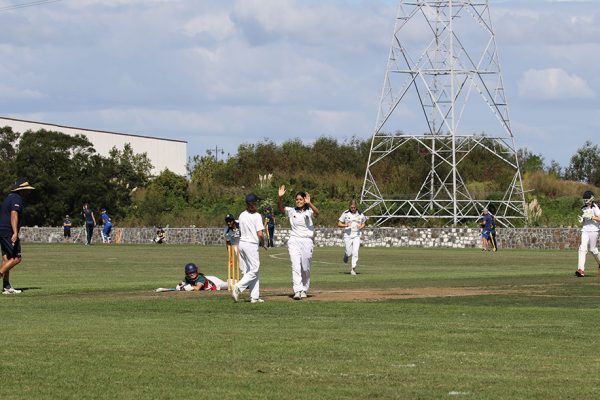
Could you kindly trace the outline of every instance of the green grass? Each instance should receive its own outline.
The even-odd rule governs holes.
[[[600,282],[590,256],[587,278],[574,278],[577,252],[531,251],[526,250],[483,253],[479,250],[361,249],[360,275],[347,275],[340,248],[316,248],[313,267],[313,297],[300,303],[289,299],[291,274],[285,247],[262,251],[261,282],[265,304],[234,303],[227,293],[152,293],[154,287],[172,287],[181,279],[184,263],[194,260],[205,273],[226,277],[226,247],[180,246],[120,246],[42,245],[24,244],[24,260],[12,273],[13,286],[28,289],[19,295],[0,297],[2,330],[0,399],[176,399],[180,398],[263,399],[434,399],[457,398],[498,399],[598,399],[600,362]],[[334,291],[362,291],[394,288],[475,288],[494,292],[486,295],[354,301],[318,301],[318,297]]]

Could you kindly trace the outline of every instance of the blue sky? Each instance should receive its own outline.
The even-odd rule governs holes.
[[[188,140],[188,155],[202,154],[216,146],[233,155],[240,144],[269,139],[278,143],[297,137],[308,143],[323,135],[345,140],[353,137],[370,138],[373,133],[398,1],[380,0],[63,0],[22,8],[9,8],[31,0],[0,1],[0,115],[56,124]],[[566,166],[571,155],[588,139],[598,144],[596,133],[600,124],[600,79],[596,72],[600,59],[600,1],[489,0],[516,144]]]

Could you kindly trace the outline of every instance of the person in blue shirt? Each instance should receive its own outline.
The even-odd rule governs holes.
[[[103,228],[101,232],[102,239],[103,243],[111,244],[112,240],[110,234],[112,230],[112,223],[110,218],[105,208],[101,208],[101,216],[103,223]]]
[[[66,215],[64,220],[63,221],[64,241],[65,242],[66,242],[70,241],[71,237],[71,232],[72,222],[69,215]]]
[[[82,216],[83,215],[85,221],[86,233],[87,234],[86,241],[85,245],[91,245],[94,227],[96,226],[96,221],[92,210],[89,207],[87,202],[83,206]]]
[[[265,219],[264,224],[268,235],[267,238],[267,244],[266,242],[267,247],[274,247],[273,236],[274,238],[275,220],[272,210],[272,207],[268,206],[266,209]]]
[[[22,257],[19,233],[22,218],[23,208],[23,196],[27,196],[30,191],[34,189],[25,178],[19,178],[11,188],[10,192],[3,202],[0,208],[0,246],[2,254],[2,264],[0,268],[0,275],[3,281],[3,294],[17,294],[22,292],[18,289],[14,289],[10,283],[9,277],[11,269],[21,262]]]
[[[493,225],[493,218],[488,212],[487,208],[484,208],[482,214],[481,221],[480,219],[480,224],[482,227],[481,238],[482,236],[482,251],[489,251],[491,246],[490,241],[492,225]]]

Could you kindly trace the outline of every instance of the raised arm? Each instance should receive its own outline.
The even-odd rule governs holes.
[[[312,210],[315,217],[317,217],[319,213],[319,210],[314,205],[311,201],[311,197],[309,193],[307,192],[306,191],[305,201]]]
[[[281,185],[279,188],[278,195],[278,207],[280,212],[285,214],[285,208],[283,204],[283,197],[286,192],[285,185]]]

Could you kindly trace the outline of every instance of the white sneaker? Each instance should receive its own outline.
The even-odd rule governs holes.
[[[293,299],[298,300],[302,299],[301,298],[301,292],[295,292],[294,297],[293,295]]]
[[[307,293],[305,291],[301,291],[300,293],[300,297],[303,298],[307,298]]]
[[[17,294],[22,293],[22,291],[17,289],[15,289],[12,287],[7,287],[9,288],[4,288],[2,294]]]
[[[237,302],[239,301],[240,291],[236,284],[235,286],[234,284],[232,292],[232,298],[233,298],[235,302]]]
[[[251,303],[264,303],[264,300],[259,298],[257,299],[253,299],[255,298],[251,299]]]
[[[355,269],[351,269],[350,274],[354,276],[357,275]]]

